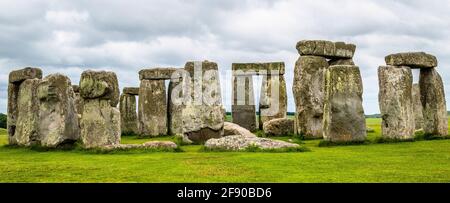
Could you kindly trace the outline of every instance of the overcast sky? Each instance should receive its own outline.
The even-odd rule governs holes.
[[[226,75],[230,71],[232,62],[249,62],[284,61],[286,65],[286,74],[288,98],[288,111],[294,111],[295,107],[292,92],[293,69],[295,62],[299,56],[295,48],[297,41],[307,39],[321,39],[354,43],[357,47],[354,60],[361,70],[364,84],[364,107],[367,114],[378,113],[378,88],[377,67],[384,64],[384,56],[392,53],[406,51],[423,51],[436,55],[439,62],[438,70],[443,77],[448,101],[450,93],[450,1],[393,1],[389,0],[365,1],[360,0],[348,1],[325,1],[321,0],[289,1],[259,1],[229,0],[180,1],[170,0],[138,1],[84,0],[72,1],[50,0],[0,0],[0,112],[6,112],[8,74],[11,70],[29,66],[42,68],[44,75],[59,72],[69,76],[73,84],[77,84],[82,71],[88,69],[102,69],[115,71],[118,75],[120,87],[139,85],[138,70],[147,67],[183,67],[186,61],[197,60],[208,60],[217,62],[222,73]],[[229,111],[231,97],[229,77],[223,76],[222,81],[224,103]],[[416,72],[415,81],[419,78]]]

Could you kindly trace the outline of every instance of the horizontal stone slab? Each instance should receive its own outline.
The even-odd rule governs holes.
[[[135,95],[139,95],[139,87],[127,87],[123,88],[123,94]]]
[[[385,57],[385,61],[387,65],[400,66],[408,66],[412,68],[430,68],[437,67],[438,64],[435,56],[428,54],[424,52],[405,52],[403,53],[398,53],[389,55]]]
[[[171,79],[172,74],[177,70],[180,70],[177,68],[173,68],[167,67],[169,68],[158,68],[144,69],[139,71],[139,76],[140,80],[166,80]]]
[[[356,49],[356,45],[352,44],[347,44],[343,42],[334,42],[322,40],[302,40],[297,43],[296,47],[300,55],[307,55],[322,56],[330,59],[343,58],[352,58]]]
[[[285,66],[284,62],[271,62],[267,63],[233,63],[232,66],[233,75],[237,76],[240,75],[283,75],[285,72]]]
[[[23,81],[27,79],[32,79],[36,78],[38,79],[42,79],[42,70],[38,68],[34,68],[28,67],[23,69],[11,71],[9,75],[9,82],[12,83],[18,83]]]

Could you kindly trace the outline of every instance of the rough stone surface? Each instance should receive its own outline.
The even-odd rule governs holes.
[[[294,120],[285,118],[279,118],[277,119],[273,119],[264,123],[263,128],[265,135],[272,136],[283,136],[292,135],[294,132]]]
[[[233,76],[237,76],[242,75],[240,76],[248,75],[246,76],[253,75],[283,75],[285,72],[285,66],[284,62],[272,62],[268,63],[234,63],[232,64]]]
[[[166,93],[166,89],[164,80],[141,80],[140,87],[139,95],[138,116],[138,129],[140,136],[156,136],[167,135],[168,131],[167,124],[167,110]]]
[[[122,93],[124,94],[135,95],[139,95],[139,87],[124,87]]]
[[[415,125],[412,92],[412,83],[413,81],[411,69],[405,66],[400,67],[394,66],[380,66],[378,70],[379,86],[379,102],[382,121],[382,135],[384,138],[405,140],[414,138]]]
[[[179,69],[177,68],[153,68],[149,69],[144,69],[140,71],[139,72],[139,76],[140,80],[166,80],[171,79],[172,74],[177,70]]]
[[[435,56],[428,54],[424,52],[404,52],[406,53],[402,53],[392,54],[385,57],[385,61],[387,65],[400,66],[407,66],[413,68],[430,68],[437,67],[438,64]]]
[[[307,138],[311,139],[318,138],[322,138],[323,131],[322,130],[323,111],[324,93],[324,73],[328,67],[328,63],[325,58],[317,56],[300,56],[296,63],[294,71],[294,77],[293,90],[296,107],[296,114],[297,132]]]
[[[298,42],[296,46],[297,50],[300,55],[308,55],[321,56],[332,59],[339,58],[352,58],[354,54],[356,47],[354,44],[347,44],[343,42],[335,42],[320,40],[304,40]]]
[[[82,98],[87,99],[96,99],[109,100],[112,107],[116,107],[119,102],[120,95],[117,77],[114,72],[102,71],[97,71],[87,70],[82,73],[80,81],[80,94]]]
[[[224,122],[224,136],[237,135],[239,135],[247,137],[256,137],[256,135],[255,135],[245,128],[242,127],[237,124],[229,122]]]
[[[333,60],[328,61],[329,66],[334,65],[355,65],[355,64],[352,59],[331,59]]]
[[[79,85],[72,85],[72,87],[74,94],[74,102],[77,113],[81,115],[82,111],[83,111],[82,108],[83,104],[82,103],[82,99],[80,95],[80,90]]]
[[[109,100],[94,99],[90,100],[85,100],[83,110],[81,121],[81,140],[85,148],[91,148],[100,147],[108,145],[116,145],[120,143],[121,131],[120,126],[120,114],[119,110],[115,107],[111,107]]]
[[[267,76],[263,76],[261,90],[259,108],[260,115],[259,118],[259,129],[262,129],[263,123],[272,119],[278,118],[282,118],[286,117],[287,109],[286,83],[283,75],[269,75]]]
[[[35,78],[42,79],[42,70],[38,68],[34,68],[28,67],[23,69],[11,71],[9,75],[9,83],[18,83],[22,82],[27,79],[33,79]]]
[[[151,141],[141,144],[122,144],[112,145],[108,145],[101,147],[102,149],[107,150],[118,150],[137,149],[175,149],[178,147],[177,146],[174,142],[168,141]]]
[[[39,133],[41,146],[48,147],[56,147],[68,144],[72,144],[78,140],[80,136],[80,132],[77,113],[74,101],[74,94],[70,79],[66,76],[59,74],[52,74],[45,77],[40,83],[37,90],[37,94],[39,101]]]
[[[234,151],[244,150],[249,147],[254,147],[254,146],[258,147],[262,149],[271,149],[290,148],[300,147],[296,144],[282,141],[274,140],[268,138],[250,137],[243,136],[239,135],[233,135],[217,139],[210,139],[205,143],[205,147],[211,149],[229,150]]]
[[[8,122],[10,125],[8,126],[9,136],[9,144],[16,145],[27,146],[39,144],[40,137],[39,136],[39,103],[37,95],[37,88],[41,80],[39,79],[27,79],[20,84],[17,94],[17,106],[14,126],[10,121],[8,116]]]
[[[73,92],[75,93],[79,93],[80,91],[79,85],[72,85]]]
[[[168,125],[169,134],[174,135],[181,135],[183,134],[182,125],[182,110],[184,106],[184,104],[180,101],[174,101],[182,97],[182,83],[180,79],[172,79],[174,80],[170,80],[168,87],[168,121],[169,127]]]
[[[415,121],[415,129],[421,129],[423,126],[423,116],[422,105],[420,95],[420,88],[419,84],[413,84],[412,92],[413,106],[414,115]]]
[[[254,99],[253,83],[252,76],[233,76],[232,114],[232,118],[233,122],[251,131],[255,130],[257,126],[256,123],[256,109]]]
[[[359,67],[348,65],[339,65],[337,66],[331,66],[327,69],[325,77],[325,96],[324,105],[323,134],[324,140],[334,142],[344,142],[363,141],[366,137],[366,128],[364,112],[362,104],[362,99],[363,87]]]
[[[443,83],[441,77],[435,69],[431,68],[432,69],[421,69],[420,72],[419,82],[420,88],[421,101],[423,109],[423,129],[425,134],[429,134],[439,136],[446,136],[448,133],[448,124],[446,103],[445,94]]]
[[[216,63],[207,61],[201,62],[186,62],[185,69],[191,77],[190,81],[187,79],[183,80],[183,84],[190,93],[191,102],[185,102],[185,106],[182,111],[182,127],[185,140],[189,140],[195,143],[202,143],[211,138],[215,138],[222,137],[223,133],[224,117],[223,107],[221,101],[221,94],[219,78],[218,67]]]
[[[120,100],[119,106],[121,117],[121,128],[122,134],[138,134],[138,126],[137,128],[138,123],[136,109],[136,96],[125,93],[121,95]]]

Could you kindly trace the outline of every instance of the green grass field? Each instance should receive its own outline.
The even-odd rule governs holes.
[[[5,129],[0,129],[0,182],[450,182],[450,140],[437,140],[395,143],[386,143],[346,146],[318,147],[320,140],[307,140],[301,143],[312,151],[306,152],[271,153],[265,152],[200,152],[201,146],[181,146],[182,152],[122,152],[107,154],[98,154],[81,150],[65,151],[39,151],[28,149],[7,147],[7,137]],[[368,140],[375,140],[380,134],[380,119],[367,119],[368,126],[376,131],[368,134]],[[132,136],[122,138],[122,143],[141,143],[151,139],[138,139]],[[172,136],[153,140],[172,140]],[[281,137],[285,140],[290,138]]]

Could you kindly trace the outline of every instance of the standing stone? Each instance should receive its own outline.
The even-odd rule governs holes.
[[[138,120],[137,122],[136,103],[136,96],[134,95],[123,93],[120,97],[120,101],[119,106],[121,117],[121,126],[122,134],[137,134],[138,132],[137,128]]]
[[[415,125],[412,92],[412,81],[413,83],[411,68],[404,66],[380,66],[378,70],[379,84],[379,102],[382,120],[382,137],[390,139],[409,140],[414,138]]]
[[[446,102],[444,88],[443,83],[441,77],[438,73],[433,67],[428,69],[420,69],[420,75],[419,80],[421,100],[422,105],[423,109],[423,129],[426,134],[438,136],[448,136],[448,124]]]
[[[306,138],[322,138],[323,133],[322,129],[323,111],[324,89],[324,84],[323,80],[324,76],[324,72],[328,67],[328,63],[325,58],[317,56],[301,56],[296,63],[294,73],[294,81],[293,90],[296,107],[297,116],[296,119],[298,133],[302,135]]]
[[[39,136],[39,104],[37,94],[37,88],[40,82],[40,79],[27,79],[21,83],[19,89],[17,99],[17,113],[15,129],[14,133],[9,139],[9,144],[15,144],[23,146],[28,146],[35,145],[39,144],[40,137]]]
[[[120,143],[121,128],[120,119],[120,111],[115,106],[117,105],[116,101],[116,95],[119,95],[119,90],[117,78],[114,72],[96,71],[84,71],[81,76],[80,83],[80,94],[83,99],[83,111],[80,123],[81,131],[81,139],[84,147],[87,148],[99,147],[107,145],[116,145]]]
[[[141,80],[139,92],[138,118],[139,120],[138,127],[140,136],[154,136],[167,135],[168,131],[167,126],[167,110],[166,93],[166,89],[164,80],[147,80],[143,79],[145,80]]]
[[[233,76],[233,92],[232,115],[232,121],[237,124],[247,129],[247,130],[254,131],[256,128],[256,112],[254,98],[253,87],[253,83],[252,76]]]
[[[359,67],[350,65],[337,65],[335,66],[331,66],[327,69],[325,77],[325,96],[324,105],[323,134],[324,140],[334,142],[341,142],[364,141],[366,137],[366,128],[362,99],[363,87]]]
[[[183,134],[182,125],[182,110],[184,105],[179,101],[173,101],[176,99],[174,99],[172,94],[177,94],[174,92],[176,87],[182,85],[181,79],[179,78],[175,78],[177,79],[171,79],[169,83],[168,90],[168,121],[169,127],[168,125],[169,134],[172,135],[181,135]],[[177,97],[177,98],[181,98],[182,96],[182,91],[179,91]]]
[[[41,69],[37,68],[26,68],[17,70],[10,72],[9,76],[8,93],[7,123],[8,135],[9,144],[14,145],[19,144],[18,142],[22,137],[26,137],[29,135],[17,135],[17,127],[19,119],[19,110],[27,111],[23,109],[35,110],[39,107],[35,106],[37,103],[33,97],[35,93],[33,90],[28,90],[30,91],[28,95],[26,93],[21,99],[22,105],[19,109],[19,93],[21,88],[21,84],[25,81],[29,79],[42,79],[42,73]],[[31,132],[32,137],[31,141],[36,138],[37,140],[37,135],[33,135]],[[32,106],[25,106],[28,104],[23,100],[28,100],[31,102],[27,103]],[[25,111],[23,113],[25,117],[23,119],[28,116]],[[20,143],[31,144],[26,141]],[[31,114],[38,111],[31,111],[30,110]],[[26,82],[35,84],[36,82]],[[30,115],[33,121],[34,117]],[[33,128],[34,125],[31,125],[30,128]],[[29,136],[26,140],[30,140]],[[29,86],[31,84],[25,84]],[[28,96],[28,98],[22,98]],[[21,90],[24,91],[29,91],[27,90]]]
[[[207,61],[201,62],[186,62],[185,69],[189,74],[192,79],[185,78],[183,81],[187,91],[186,95],[190,95],[191,100],[186,102],[182,111],[183,133],[185,140],[194,142],[195,143],[202,143],[211,138],[218,138],[223,136],[224,116],[223,107],[221,101],[221,96],[218,67],[216,63]]]
[[[91,148],[100,147],[108,145],[116,145],[120,144],[121,129],[120,128],[120,113],[118,109],[110,106],[110,101],[106,100],[95,99],[85,100],[84,104],[81,122],[81,138],[84,148]]]
[[[79,139],[80,133],[77,114],[74,101],[74,93],[72,88],[70,79],[66,76],[59,74],[51,74],[44,78],[40,83],[37,90],[37,94],[39,99],[39,132],[41,145],[45,147],[56,147],[67,144],[72,144]]]
[[[419,84],[413,84],[412,91],[413,107],[415,122],[415,130],[422,129],[423,125],[423,116],[422,105],[420,95],[420,89]]]
[[[259,108],[260,115],[259,118],[259,128],[262,129],[264,122],[277,118],[286,118],[287,108],[286,83],[283,75],[263,75],[261,90]]]

